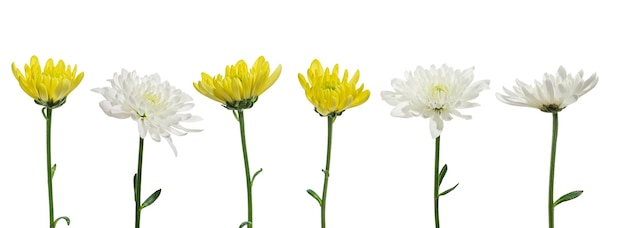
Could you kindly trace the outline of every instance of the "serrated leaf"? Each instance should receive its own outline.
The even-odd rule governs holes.
[[[312,196],[319,204],[321,207],[322,202],[321,198],[311,189],[308,189],[306,190],[308,194]]]
[[[251,185],[252,185],[257,175],[261,173],[263,170],[262,168],[260,169],[256,172],[254,174],[251,180]]]
[[[54,219],[53,226],[56,227],[56,225],[58,222],[58,221],[62,219],[66,221],[66,223],[69,227],[70,223],[70,221],[69,217],[65,216],[61,216],[63,217],[60,217],[55,220]]]
[[[241,223],[239,227],[240,228],[244,227],[245,225],[246,227],[253,224],[249,221],[244,221],[246,222]]]
[[[57,165],[55,163],[51,168],[51,177],[55,177],[54,176],[56,169]]]
[[[440,170],[438,184],[439,182],[439,186],[441,186],[441,184],[447,172],[448,168],[447,169],[447,164],[444,164],[443,168]]]
[[[161,190],[161,188],[153,193],[142,203],[141,208],[142,209],[149,206],[155,202],[158,198],[160,196]]]
[[[573,191],[562,196],[554,202],[553,206],[555,207],[559,204],[563,202],[571,200],[576,198],[580,196],[583,192],[582,190],[576,190],[578,191]]]
[[[439,196],[441,196],[445,195],[449,193],[456,188],[459,184],[458,182],[456,185],[449,189],[445,191],[440,193]]]

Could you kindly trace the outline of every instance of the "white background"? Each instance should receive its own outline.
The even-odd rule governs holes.
[[[143,198],[162,187],[161,197],[142,213],[142,227],[236,227],[246,219],[246,193],[238,125],[231,112],[196,92],[191,83],[200,79],[200,72],[215,74],[242,58],[250,63],[263,54],[273,68],[282,63],[282,76],[245,114],[251,170],[264,169],[254,184],[255,228],[319,227],[319,206],[304,190],[311,188],[321,194],[326,141],[326,119],[315,114],[296,78],[298,73],[305,73],[314,57],[329,67],[339,62],[341,69],[361,70],[361,80],[372,93],[368,102],[344,113],[335,123],[327,218],[327,227],[433,227],[432,190],[434,142],[430,135],[426,118],[401,119],[389,116],[392,107],[383,102],[379,92],[391,89],[390,79],[404,77],[404,71],[445,63],[459,70],[475,66],[475,80],[491,79],[491,87],[476,99],[482,106],[461,111],[474,117],[471,121],[457,118],[445,123],[441,141],[441,163],[450,165],[444,188],[460,182],[458,189],[440,199],[441,227],[547,227],[547,200],[551,115],[533,109],[509,106],[496,100],[495,93],[513,85],[516,78],[529,82],[541,78],[544,72],[554,73],[561,64],[572,74],[584,68],[586,78],[596,71],[601,80],[596,88],[560,113],[555,198],[569,191],[583,189],[585,194],[556,208],[556,227],[626,227],[624,189],[624,141],[623,93],[626,44],[624,7],[607,1],[578,1],[505,3],[501,1],[374,2],[316,1],[225,1],[218,3],[178,1],[174,3],[110,1],[99,3],[82,1],[0,2],[0,78],[3,126],[0,137],[0,227],[46,227],[48,217],[45,162],[45,121],[38,106],[20,89],[9,68],[14,61],[21,68],[35,54],[44,62],[49,58],[76,65],[86,76],[61,108],[53,110],[53,159],[58,166],[54,182],[56,216],[69,215],[73,228],[132,227],[134,218],[132,176],[136,171],[138,136],[135,121],[109,118],[97,106],[102,97],[89,89],[110,85],[105,81],[124,68],[146,75],[156,73],[193,97],[196,107],[191,112],[204,118],[202,122],[184,125],[205,130],[173,139],[180,153],[176,158],[166,143],[146,140],[144,163]]]

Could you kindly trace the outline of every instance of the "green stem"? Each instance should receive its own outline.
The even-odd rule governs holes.
[[[135,196],[135,228],[139,228],[140,226],[141,208],[141,189],[142,171],[143,149],[144,143],[144,139],[140,137],[139,142],[138,165],[136,177]]]
[[[46,144],[47,156],[47,184],[48,190],[49,212],[49,218],[50,228],[54,228],[54,219],[55,221],[54,214],[53,197],[52,176],[51,153],[51,134],[52,112],[52,108],[46,106],[46,116],[45,114],[46,122],[46,140],[47,146]]]
[[[334,121],[336,117],[334,117],[328,116],[328,121],[327,152],[326,165],[324,170],[324,174],[325,176],[322,196],[321,211],[321,228],[325,228],[326,213],[326,204],[329,173],[331,157],[332,135],[332,130]]]
[[[245,128],[244,115],[243,110],[237,110],[238,114],[238,118],[240,129],[241,140],[243,153],[244,162],[246,177],[247,200],[248,208],[248,222],[250,222],[247,228],[252,228],[253,226],[252,222],[253,218],[252,195],[252,185],[251,181],[249,164],[248,159],[246,143],[245,134]]]
[[[549,228],[554,228],[554,200],[553,196],[554,186],[555,161],[556,157],[556,147],[558,131],[558,113],[554,111],[553,116],[553,123],[552,136],[551,157],[550,166],[549,189],[549,202],[548,206],[549,222]]]
[[[440,141],[440,137],[439,135],[436,139],[435,150],[435,154],[434,183],[434,206],[435,224],[436,228],[440,228],[439,219],[439,161]]]

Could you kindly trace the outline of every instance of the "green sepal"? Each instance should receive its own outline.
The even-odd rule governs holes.
[[[442,196],[447,194],[454,190],[459,184],[458,182],[456,185],[451,188],[447,190],[444,190],[446,191],[440,193],[439,196]]]
[[[578,191],[573,191],[562,196],[553,203],[554,208],[555,207],[559,204],[563,202],[571,200],[576,198],[580,196],[583,192],[582,190],[576,190]]]
[[[51,168],[51,177],[55,177],[54,176],[56,169],[57,165],[55,163]]]
[[[60,217],[55,220],[54,219],[53,226],[56,227],[56,225],[58,222],[58,221],[62,219],[66,221],[66,223],[69,227],[70,223],[70,221],[69,217],[65,216],[61,216],[63,217]]]
[[[235,110],[232,110],[232,112],[237,121],[239,122],[239,118]]]
[[[248,227],[246,226],[252,225],[252,222],[248,221],[244,221],[246,222],[241,223],[239,227],[240,228],[244,227],[244,226]]]
[[[444,164],[444,165],[440,171],[439,175],[439,179],[438,181],[440,187],[441,185],[441,184],[447,172],[448,168],[447,169],[447,164]]]
[[[262,168],[260,169],[256,172],[254,173],[252,178],[251,181],[251,187],[257,175],[261,173],[263,170]]]
[[[313,191],[315,190],[309,189],[306,190],[308,194],[312,196],[319,204],[321,207],[322,202],[321,198]]]
[[[149,206],[155,202],[158,198],[160,196],[161,190],[161,188],[150,195],[141,205],[141,209],[145,208]]]
[[[47,108],[54,109],[60,107],[64,104],[66,103],[66,97],[65,97],[60,100],[55,102],[53,101],[49,101],[38,99],[34,99],[34,102],[39,105],[46,106],[43,108]]]

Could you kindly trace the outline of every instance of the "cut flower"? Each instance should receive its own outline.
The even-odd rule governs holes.
[[[149,133],[153,140],[160,142],[161,137],[165,138],[176,155],[177,151],[172,142],[171,134],[180,136],[185,135],[189,132],[198,132],[202,130],[188,129],[180,125],[180,122],[190,122],[202,120],[199,116],[194,116],[188,113],[182,113],[191,109],[194,105],[190,96],[171,85],[166,81],[161,82],[160,78],[158,74],[153,74],[149,76],[138,77],[135,71],[131,72],[122,69],[121,74],[115,73],[113,79],[107,80],[111,83],[111,87],[94,88],[92,91],[99,93],[106,99],[100,102],[101,109],[109,116],[121,119],[131,118],[137,122],[140,136],[143,139]]]
[[[591,77],[586,80],[583,79],[583,70],[579,71],[575,77],[567,73],[564,67],[560,66],[555,76],[547,73],[544,74],[543,81],[535,81],[534,85],[527,84],[519,80],[516,80],[517,86],[514,86],[511,90],[503,88],[505,94],[496,93],[496,97],[501,101],[507,104],[525,107],[537,108],[544,112],[555,113],[560,111],[569,105],[577,101],[580,97],[588,92],[596,86],[598,82],[598,78],[595,73]]]
[[[248,69],[248,66],[244,60],[240,60],[234,65],[226,66],[225,75],[223,76],[220,74],[214,77],[204,72],[201,73],[202,79],[193,83],[196,90],[207,97],[220,103],[225,107],[231,110],[241,110],[251,108],[261,94],[271,87],[278,78],[283,67],[280,64],[270,75],[270,66],[263,56],[260,56],[255,62],[252,68]]]
[[[37,56],[32,56],[30,60],[30,65],[25,63],[24,70],[25,76],[16,66],[14,62],[12,65],[12,70],[15,77],[18,81],[20,86],[25,93],[35,100],[37,104],[51,108],[56,108],[62,106],[65,102],[68,95],[79,85],[84,75],[83,71],[77,75],[77,67],[66,66],[63,60],[59,60],[55,67],[53,59],[48,59],[42,72],[42,70]]]
[[[392,80],[391,85],[395,91],[381,91],[382,100],[395,107],[391,112],[391,116],[404,118],[421,116],[424,118],[430,118],[430,129],[431,135],[434,139],[439,136],[443,129],[443,120],[448,121],[452,119],[452,115],[466,119],[471,119],[471,115],[464,115],[460,113],[458,109],[474,107],[479,106],[479,103],[469,102],[477,97],[482,90],[489,89],[489,80],[484,80],[472,82],[474,77],[473,72],[474,68],[468,68],[462,71],[451,68],[444,64],[439,69],[432,65],[429,70],[418,66],[414,72],[406,71],[405,75],[406,80],[396,78]]]
[[[357,85],[360,75],[359,69],[357,70],[351,79],[348,79],[348,70],[344,71],[343,77],[340,81],[338,64],[335,64],[332,73],[328,67],[324,68],[316,58],[311,64],[307,72],[307,80],[304,75],[299,73],[298,78],[307,98],[314,106],[316,112],[323,116],[339,116],[347,109],[361,105],[369,99],[370,94],[370,90],[364,90],[364,86],[362,83],[357,89]]]

